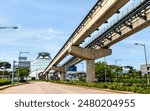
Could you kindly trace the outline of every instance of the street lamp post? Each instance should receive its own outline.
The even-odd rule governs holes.
[[[82,67],[82,74],[83,72],[83,63],[81,63]]]
[[[122,60],[121,59],[117,59],[115,60],[115,67],[117,67],[117,62]],[[118,90],[118,71],[117,71],[116,80],[117,80],[117,90]],[[116,68],[115,68],[116,69]],[[116,71],[116,70],[115,70]]]
[[[107,68],[106,57],[105,58],[105,82],[107,82],[107,77],[106,76],[107,72]]]
[[[12,76],[12,80],[11,82],[13,85],[14,81],[14,77],[15,65],[16,61],[14,59],[13,63],[13,67]]]
[[[18,27],[14,26],[9,26],[5,27],[0,27],[0,29],[18,29]],[[12,83],[13,85],[14,75],[14,69],[15,61],[13,61],[13,66],[12,79]],[[3,78],[4,76],[4,69],[3,71]]]
[[[122,60],[120,59],[116,59],[115,62],[115,67],[118,67],[117,66],[117,62]],[[118,77],[118,71],[117,73],[116,80]],[[115,69],[116,72],[116,68]]]
[[[5,61],[3,64],[3,79],[5,75]]]
[[[20,50],[19,55],[18,61],[19,60],[20,62],[21,58],[21,54],[24,53],[30,53],[28,52],[21,52]]]
[[[145,59],[146,67],[147,79],[147,83],[149,86],[150,83],[149,83],[148,70],[147,58],[146,45],[144,44],[139,43],[135,43],[135,45],[143,46],[144,48]]]

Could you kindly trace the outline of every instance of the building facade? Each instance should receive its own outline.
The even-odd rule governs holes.
[[[38,58],[37,56],[36,60],[32,61],[31,64],[31,69],[30,78],[33,79],[39,79],[39,74],[44,71],[44,70],[48,65],[51,61],[52,59],[50,55],[50,53],[44,52],[40,52],[42,53],[38,53]]]
[[[140,68],[142,75],[148,74],[147,73],[147,71],[149,75],[150,73],[150,64],[147,65],[148,66],[146,70],[146,65],[145,64],[143,65],[141,65]]]

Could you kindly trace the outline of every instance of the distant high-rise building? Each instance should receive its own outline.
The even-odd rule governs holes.
[[[38,58],[37,56],[36,60],[32,61],[31,64],[31,71],[30,78],[35,79],[39,79],[39,74],[44,71],[44,70],[48,65],[51,61],[52,59],[50,55],[50,53],[44,52],[40,52],[42,53],[38,53]]]
[[[147,64],[147,68],[146,70],[146,65],[144,64],[140,66],[140,68],[142,75],[147,74],[147,73],[150,74],[150,64]]]

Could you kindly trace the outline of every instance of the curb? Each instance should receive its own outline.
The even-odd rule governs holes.
[[[2,86],[1,85],[0,90],[2,90],[12,87],[23,85],[28,84],[26,83],[22,83],[18,84],[8,85]]]

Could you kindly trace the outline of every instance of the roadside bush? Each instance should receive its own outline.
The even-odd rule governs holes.
[[[116,86],[112,84],[108,86],[109,89],[114,90],[116,89]]]
[[[88,87],[94,87],[95,85],[95,83],[88,83],[88,85],[87,83]]]
[[[142,91],[146,90],[144,88],[140,87],[139,86],[136,92],[137,93],[145,93]]]
[[[81,81],[53,81],[51,82],[66,84],[75,85],[84,86],[91,87],[102,88],[114,90],[124,91],[128,91],[136,93],[150,94],[150,86],[140,84],[136,84],[130,83],[132,84],[117,83],[108,83],[110,82],[105,83],[101,82],[102,83],[88,83]]]
[[[101,87],[104,88],[108,88],[107,84],[103,83]]]
[[[11,81],[7,79],[0,79],[0,86],[11,84]]]
[[[122,91],[126,91],[126,87],[121,84],[119,85],[118,86],[118,90]]]
[[[127,92],[128,90],[130,92],[131,91],[131,87],[125,86],[124,86]]]
[[[141,93],[146,94],[150,94],[150,90],[143,90],[143,92]]]
[[[134,78],[136,79],[118,79],[118,81],[115,77],[113,80],[113,82],[118,82],[126,84],[124,85],[127,86],[125,85],[130,86],[134,84],[141,84],[142,85],[147,83],[147,82],[146,78],[138,79]]]

